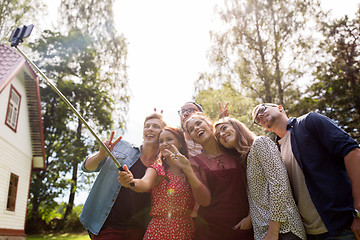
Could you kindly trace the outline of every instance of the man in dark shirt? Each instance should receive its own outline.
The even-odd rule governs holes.
[[[91,235],[92,239],[99,240],[142,240],[147,227],[151,205],[151,198],[149,193],[136,193],[126,188],[122,188],[118,180],[118,169],[102,148],[98,152],[90,156],[83,162],[82,166],[83,172],[95,172],[100,171],[89,194],[79,218],[81,222]],[[147,168],[156,160],[159,150],[159,142],[158,138],[159,134],[166,125],[162,119],[162,114],[154,113],[145,118],[143,132],[143,142],[142,147],[138,148],[123,140],[117,139],[113,144],[112,140],[113,134],[105,144],[121,164],[126,164],[137,178],[142,178]]]
[[[328,117],[312,112],[298,118],[288,118],[282,106],[274,104],[262,104],[255,107],[253,111],[254,122],[277,135],[277,139],[293,190],[307,233],[308,239],[356,239],[360,239],[360,153],[359,144],[346,133],[337,126]]]

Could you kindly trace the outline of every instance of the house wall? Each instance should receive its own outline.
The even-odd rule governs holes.
[[[12,145],[0,138],[0,159],[1,163],[0,174],[0,229],[12,229],[23,230],[24,228],[28,196],[30,175],[31,163],[31,158],[25,155]],[[19,176],[19,178],[16,201],[15,211],[9,211],[6,209],[8,192],[10,178],[11,172]]]
[[[16,77],[6,87],[0,94],[0,162],[1,166],[0,171],[0,229],[7,229],[24,230],[27,203],[32,160],[32,155],[31,140],[29,124],[28,110],[24,82],[21,78],[22,73],[20,71],[20,78]],[[6,113],[11,83],[21,95],[21,101],[18,124],[16,133],[5,124]],[[18,175],[19,179],[16,202],[15,211],[7,211],[6,208],[10,176],[11,173]]]
[[[27,101],[24,80],[17,77],[20,75],[20,78],[23,74],[21,71],[20,74],[11,81],[1,93],[0,96],[0,138],[6,139],[6,141],[15,146],[26,155],[32,156],[32,150],[30,130],[29,121]],[[21,96],[21,102],[17,130],[16,134],[12,129],[5,125],[5,121],[8,103],[10,91],[11,83],[20,94]]]

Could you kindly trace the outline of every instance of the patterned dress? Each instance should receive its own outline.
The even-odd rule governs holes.
[[[273,141],[269,138],[265,136],[261,136],[256,138],[251,148],[247,158],[247,175],[248,189],[250,212],[256,240],[263,239],[268,230],[270,220],[278,222],[281,222],[280,233],[287,233],[291,232],[298,237],[306,240],[306,236],[302,221],[293,197],[287,173],[279,151]]]
[[[193,221],[191,215],[195,202],[190,185],[187,181],[186,176],[177,177],[168,171],[166,175],[163,166],[157,164],[150,166],[155,169],[159,176],[163,176],[159,183],[152,189],[152,208],[150,215],[152,218],[145,234],[144,239],[149,239],[166,240],[170,239],[185,240],[189,240],[193,239],[194,229]]]

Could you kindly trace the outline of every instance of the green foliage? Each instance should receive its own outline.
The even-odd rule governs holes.
[[[106,83],[100,77],[100,67],[96,63],[97,50],[94,46],[94,41],[90,36],[72,28],[66,36],[50,31],[45,31],[40,39],[30,45],[32,49],[38,56],[37,64],[54,82],[57,87],[90,125],[102,126],[100,133],[111,128],[112,121],[111,116],[113,101],[103,87]],[[79,163],[83,161],[96,144],[92,141],[88,131],[83,128],[83,124],[51,88],[49,85],[41,84],[42,109],[46,150],[46,157],[47,171],[34,172],[31,184],[30,197],[32,204],[32,219],[34,223],[48,213],[40,210],[41,203],[50,208],[54,206],[54,199],[63,194],[65,189],[70,187],[71,203],[67,214],[70,214],[76,190],[81,182],[77,172]]]
[[[253,0],[245,1],[227,0],[226,9],[219,9],[219,16],[225,25],[218,31],[212,31],[211,36],[214,43],[209,56],[210,62],[214,68],[214,74],[205,73],[201,75],[196,85],[200,89],[220,86],[225,82],[229,82],[245,96],[249,97],[259,102],[273,102],[286,105],[299,99],[300,93],[295,83],[307,70],[306,66],[310,66],[307,54],[311,48],[313,40],[310,31],[306,34],[308,23],[319,14],[319,5],[316,0],[306,1],[294,1],[282,0],[278,1],[264,0]]]
[[[326,38],[320,45],[325,51],[324,61],[317,65],[317,70],[313,73],[317,80],[308,88],[308,96],[302,100],[298,107],[305,113],[309,106],[319,112],[333,119],[347,132],[355,139],[359,142],[360,140],[359,126],[360,118],[360,21],[360,7],[354,20],[350,20],[347,16],[331,23],[323,23],[322,31]]]
[[[50,208],[45,204],[41,203],[38,210],[40,214],[41,218],[37,222],[38,225],[40,222],[40,228],[35,231],[27,231],[27,233],[38,232],[57,232],[61,231],[74,233],[75,232],[82,232],[85,230],[79,220],[79,216],[82,210],[83,205],[73,207],[72,211],[66,220],[64,220],[64,216],[67,208],[67,203],[61,202],[63,203],[56,203]],[[27,218],[27,228],[29,229],[30,222],[32,221],[31,214],[32,203],[30,202],[29,204]]]
[[[258,127],[254,124],[251,116],[252,110],[255,105],[254,100],[250,98],[244,96],[239,92],[228,82],[222,85],[221,88],[217,89],[212,88],[205,90],[200,90],[195,99],[204,109],[204,113],[208,116],[214,121],[218,120],[219,108],[219,101],[224,106],[229,101],[228,109],[231,117],[235,118],[244,123],[246,126],[257,134],[264,134],[264,130]]]
[[[126,59],[127,61],[127,45],[124,36],[118,34],[115,28],[113,16],[113,4],[114,0],[87,0],[83,1],[73,0],[61,0],[60,9],[61,16],[60,21],[60,25],[64,25],[71,29],[79,29],[89,34],[95,43],[96,53],[95,59],[97,67],[101,67],[99,72],[100,78],[108,84],[102,86],[105,91],[110,95],[112,99],[116,99],[112,116],[115,124],[115,128],[125,129],[125,117],[128,110],[128,104],[130,99],[130,95],[128,87],[127,70]]]
[[[46,239],[51,240],[89,240],[90,238],[87,233],[78,234],[66,233],[59,234],[55,234],[51,233],[53,234],[35,235],[31,235],[26,237],[27,240],[42,240]]]
[[[31,20],[33,24],[35,20],[38,21],[38,12],[41,12],[44,8],[44,4],[37,0],[0,0],[0,37],[1,35],[0,41],[7,42],[10,36],[12,30],[25,24]]]

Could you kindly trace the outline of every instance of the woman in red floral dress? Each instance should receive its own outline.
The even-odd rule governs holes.
[[[146,172],[142,179],[134,179],[130,171],[124,166],[125,172],[119,172],[119,181],[124,187],[128,187],[137,192],[144,192],[151,191],[152,195],[152,209],[150,213],[152,219],[145,234],[144,239],[152,239],[165,240],[170,239],[189,240],[193,239],[194,233],[194,226],[191,215],[195,202],[189,182],[181,169],[177,164],[178,158],[184,158],[189,156],[183,134],[179,129],[165,127],[159,136],[159,147],[161,155],[161,161],[152,165]],[[134,187],[129,184],[132,182],[136,183]]]

